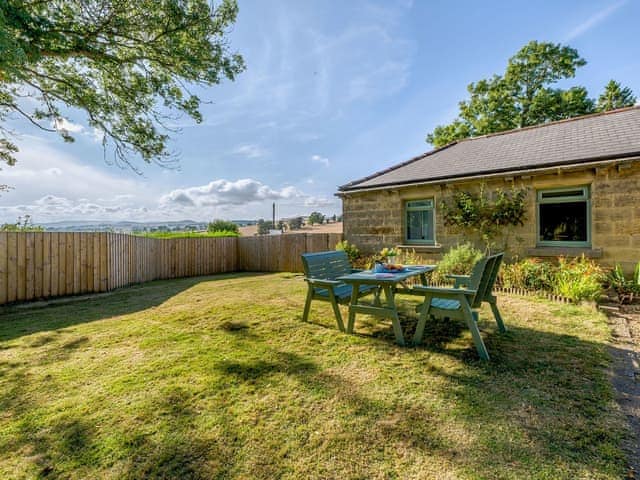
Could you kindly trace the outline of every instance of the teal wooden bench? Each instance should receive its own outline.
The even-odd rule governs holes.
[[[332,304],[338,327],[341,331],[345,331],[343,319],[338,304],[346,304],[351,301],[352,293],[352,286],[335,279],[339,277],[360,271],[352,268],[347,255],[344,251],[328,251],[324,252],[302,254],[302,260],[305,277],[308,287],[302,320],[307,322],[312,300],[328,301]],[[377,300],[379,296],[378,286],[374,285],[359,285],[358,298],[374,292]]]
[[[470,276],[452,275],[448,277],[455,280],[454,288],[446,288],[423,286],[415,286],[414,291],[425,294],[425,299],[422,305],[418,307],[420,315],[414,338],[414,345],[422,342],[426,321],[429,316],[464,320],[471,332],[477,350],[480,357],[485,360],[489,360],[489,355],[477,325],[478,319],[478,310],[483,302],[489,303],[500,332],[506,332],[506,328],[498,308],[496,298],[492,292],[503,257],[503,253],[486,257],[477,262]]]

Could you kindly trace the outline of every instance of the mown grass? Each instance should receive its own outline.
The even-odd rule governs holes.
[[[175,238],[203,238],[212,237],[216,238],[223,237],[237,237],[241,234],[231,231],[217,231],[213,232],[145,232],[135,233],[135,235],[150,238],[168,239]]]
[[[479,362],[467,330],[458,322],[430,322],[425,347],[398,348],[389,323],[360,318],[355,336],[337,332],[329,305],[315,302],[309,324],[300,323],[305,286],[298,275],[233,275],[156,282],[123,290],[98,299],[5,314],[0,321],[0,478],[233,478],[286,479],[537,478],[621,478],[625,462],[620,447],[623,429],[606,376],[608,328],[603,317],[589,309],[514,297],[501,297],[501,309],[511,332],[500,335],[484,310],[481,323],[492,362]],[[405,303],[407,336],[414,327],[411,303]]]

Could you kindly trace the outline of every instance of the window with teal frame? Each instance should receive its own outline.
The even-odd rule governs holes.
[[[588,186],[540,190],[537,193],[537,243],[541,246],[564,246],[587,247],[591,246],[591,226],[590,191]]]
[[[405,206],[406,214],[406,243],[431,244],[435,243],[434,226],[434,199],[417,200],[407,201]]]

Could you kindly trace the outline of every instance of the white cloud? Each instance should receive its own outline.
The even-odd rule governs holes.
[[[288,199],[305,196],[294,187],[287,186],[279,190],[270,187],[256,180],[248,178],[235,181],[230,181],[223,179],[213,181],[205,185],[174,190],[162,196],[160,200],[161,205],[170,206],[176,204],[180,206],[203,207],[238,205],[244,205],[254,202]]]
[[[101,154],[97,159],[88,158],[80,160],[69,154],[63,152],[52,144],[37,137],[30,137],[21,145],[21,149],[17,156],[16,166],[3,168],[1,174],[3,179],[0,183],[6,183],[14,187],[12,191],[2,197],[2,204],[10,201],[23,204],[29,203],[48,194],[65,198],[112,198],[117,195],[137,193],[138,198],[149,190],[140,177],[128,171],[123,171],[112,167],[100,168],[105,166]],[[52,137],[52,142],[58,141]]]
[[[74,123],[62,117],[60,117],[53,122],[53,126],[56,130],[71,133],[79,133],[85,129],[82,125]]]
[[[569,41],[573,40],[581,36],[605,20],[625,4],[628,2],[625,0],[613,4],[596,12],[590,17],[570,31],[567,35],[564,40]]]
[[[144,207],[133,207],[121,204],[115,204],[111,205],[93,202],[86,199],[75,200],[53,195],[46,195],[31,203],[7,206],[0,206],[0,217],[8,221],[14,221],[19,217],[26,215],[31,215],[35,222],[40,223],[62,220],[133,220],[143,221],[148,219],[148,209]]]
[[[315,208],[335,206],[336,202],[335,200],[324,197],[308,196],[310,197],[305,198],[304,205],[306,207],[311,207]]]
[[[90,137],[94,142],[99,143],[103,143],[105,140],[105,133],[103,130],[94,127],[91,132]]]
[[[330,165],[330,162],[328,158],[320,156],[321,155],[313,155],[311,158],[312,162],[319,163],[327,167],[331,166]]]
[[[250,158],[257,158],[265,156],[268,152],[260,146],[252,144],[248,144],[242,145],[234,149],[232,153]]]

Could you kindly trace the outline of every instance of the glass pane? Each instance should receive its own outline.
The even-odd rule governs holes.
[[[420,211],[407,211],[407,240],[412,240],[433,241],[433,210],[424,210]]]
[[[418,201],[413,201],[407,202],[407,208],[432,208],[433,206],[433,200],[420,200]]]
[[[587,242],[587,202],[569,202],[571,203],[553,204],[540,204],[540,241]]]

